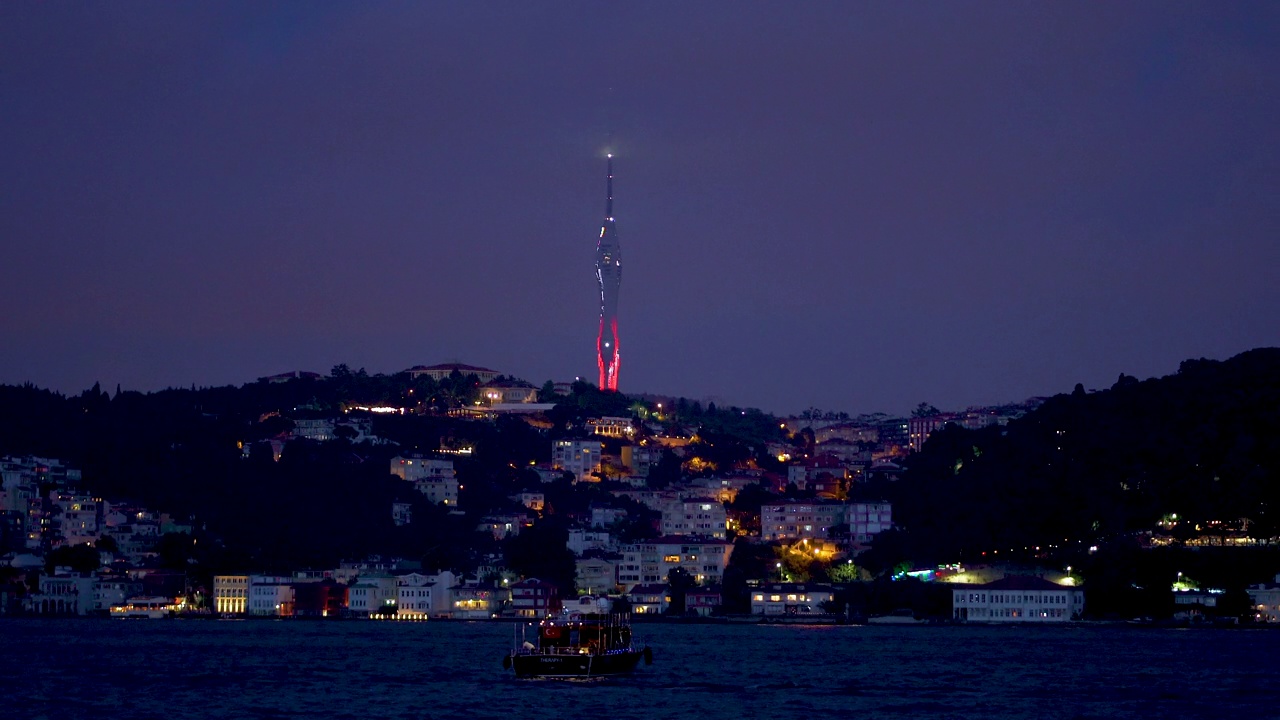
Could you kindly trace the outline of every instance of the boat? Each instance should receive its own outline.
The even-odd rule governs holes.
[[[652,662],[652,650],[646,645],[639,645],[634,641],[629,614],[598,612],[581,613],[573,612],[547,617],[538,623],[536,637],[531,641],[526,634],[532,624],[523,625],[512,650],[503,660],[504,669],[513,670],[517,678],[587,678],[626,675],[632,673],[643,659],[646,665]]]

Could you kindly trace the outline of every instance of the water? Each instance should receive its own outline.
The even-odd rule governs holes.
[[[581,681],[518,680],[502,670],[501,658],[511,645],[512,625],[505,623],[451,623],[0,620],[0,719],[328,718],[363,720],[382,718],[608,718],[717,720],[723,718],[1221,718],[1235,715],[1256,720],[1280,717],[1280,632],[1261,630],[1161,630],[1120,626],[1078,626],[1041,628],[963,627],[833,627],[677,625],[638,625],[637,634],[655,648],[655,662],[630,678]]]

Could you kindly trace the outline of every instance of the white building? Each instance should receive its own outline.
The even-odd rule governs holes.
[[[576,561],[576,584],[580,591],[591,593],[613,593],[617,587],[617,564],[600,558],[585,558]]]
[[[221,575],[213,577],[213,593],[214,611],[218,614],[230,614],[241,615],[246,613],[249,593],[250,577],[246,575]]]
[[[831,601],[834,597],[834,590],[829,586],[818,584],[784,583],[775,583],[751,590],[751,614],[756,615],[810,615],[823,613],[822,604]]]
[[[704,585],[720,583],[734,546],[723,540],[699,539],[691,537],[664,537],[624,546],[623,558],[618,568],[618,583],[628,589],[640,584],[665,583],[670,571],[677,567],[684,568],[695,581]]]
[[[857,544],[864,544],[870,542],[876,534],[892,528],[892,507],[890,502],[850,502],[846,509],[846,516],[852,541]]]
[[[642,480],[647,478],[653,466],[657,464],[661,457],[661,448],[645,445],[624,445],[621,449],[621,462],[628,468],[630,477],[637,478]]]
[[[1247,590],[1257,620],[1267,622],[1280,622],[1280,574],[1276,574],[1274,583],[1266,583],[1250,586]]]
[[[589,551],[593,550],[609,552],[616,550],[618,544],[610,533],[602,530],[576,528],[569,530],[567,546],[577,557],[581,557]]]
[[[573,474],[576,482],[595,482],[600,479],[594,474],[600,472],[603,449],[603,444],[596,440],[583,440],[565,439],[556,441],[553,445],[552,464],[554,469],[566,471]]]
[[[247,606],[247,614],[257,616],[270,616],[283,617],[292,616],[294,604],[294,578],[286,576],[251,575],[249,579],[249,592]]]
[[[727,532],[727,513],[722,503],[710,498],[692,498],[673,503],[663,510],[661,530],[663,535],[674,536],[702,536],[710,538],[725,539]]]
[[[761,506],[761,537],[769,540],[816,539],[827,539],[831,529],[845,522],[845,506],[840,503],[789,502],[780,504]]]
[[[335,420],[327,419],[298,419],[294,420],[293,436],[319,442],[325,442],[335,439]]]
[[[1064,622],[1080,618],[1084,609],[1084,590],[1079,586],[1061,585],[1039,577],[1011,576],[988,583],[961,587],[953,590],[953,618],[957,620],[999,623],[1041,623]]]
[[[625,439],[630,439],[635,435],[636,429],[631,418],[617,417],[603,417],[595,419],[588,419],[587,424],[591,429],[593,434],[606,437]]]
[[[397,578],[389,575],[371,574],[359,577],[354,585],[349,588],[348,599],[348,610],[353,617],[366,618],[375,613],[391,609],[398,603],[399,593]]]
[[[390,473],[413,483],[416,489],[428,498],[431,502],[452,507],[458,506],[458,484],[452,460],[411,456],[396,456],[390,460]]]
[[[396,614],[399,619],[425,619],[430,616],[433,605],[432,598],[436,583],[435,578],[419,573],[410,573],[396,578],[397,584],[397,595]]]

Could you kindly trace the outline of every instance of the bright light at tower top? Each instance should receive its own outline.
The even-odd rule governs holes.
[[[613,155],[611,154],[613,153],[607,153],[606,156],[607,158],[611,159]]]

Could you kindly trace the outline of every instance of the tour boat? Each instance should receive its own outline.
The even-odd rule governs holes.
[[[632,674],[642,658],[646,664],[652,663],[652,649],[634,642],[629,615],[603,612],[583,613],[574,612],[546,618],[538,623],[536,636],[532,642],[525,635],[532,624],[523,624],[514,648],[503,660],[503,668],[513,670],[518,678],[584,678]]]

